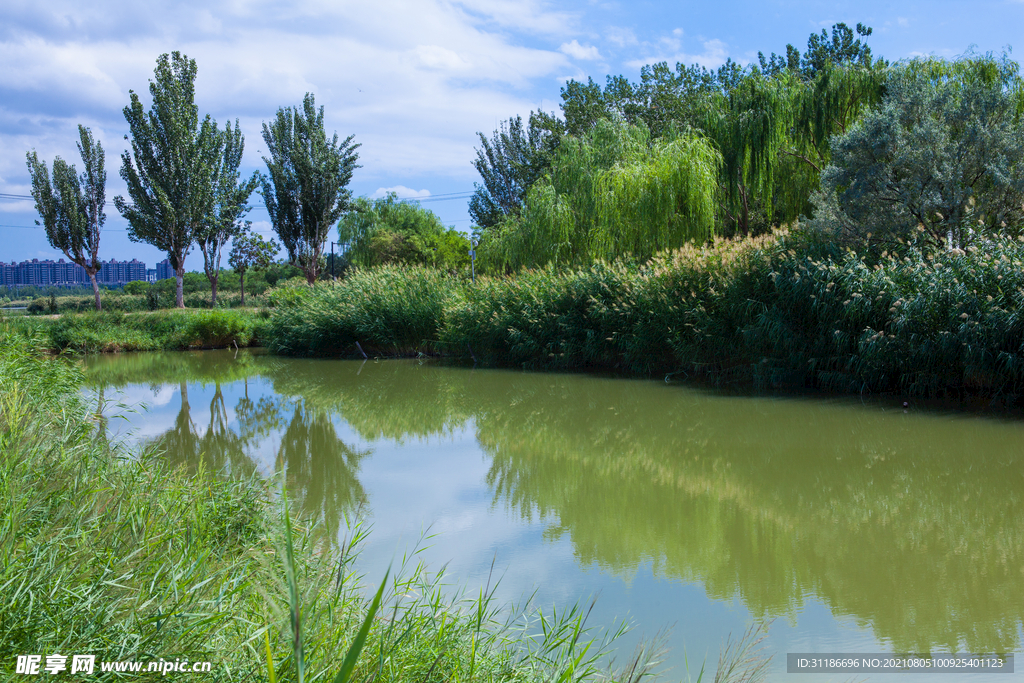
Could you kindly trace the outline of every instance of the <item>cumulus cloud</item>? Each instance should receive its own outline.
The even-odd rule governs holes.
[[[597,47],[582,45],[575,39],[570,42],[562,44],[559,49],[561,52],[578,60],[595,60],[602,59]]]
[[[289,2],[237,0],[185,0],[172,6],[153,5],[143,10],[127,0],[105,0],[85,5],[67,0],[46,3],[11,3],[0,9],[0,141],[0,174],[16,182],[25,181],[24,150],[34,147],[44,157],[74,158],[75,125],[89,124],[108,150],[108,165],[115,166],[127,127],[121,112],[133,89],[148,103],[148,86],[158,54],[178,49],[197,61],[196,99],[202,113],[208,112],[221,123],[238,118],[247,139],[245,165],[260,167],[261,125],[281,106],[298,105],[307,91],[325,108],[327,127],[362,144],[359,176],[372,180],[414,173],[452,173],[467,180],[472,177],[473,131],[488,130],[493,119],[531,110],[536,104],[530,97],[535,81],[557,77],[571,64],[565,52],[525,44],[511,29],[544,35],[568,32],[576,18],[540,0],[381,0],[371,3],[300,0]],[[112,185],[119,182],[115,172],[107,173]]]

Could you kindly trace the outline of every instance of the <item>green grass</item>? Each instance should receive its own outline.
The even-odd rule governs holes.
[[[266,317],[265,313],[244,309],[189,310],[185,309],[137,313],[104,312],[100,313],[63,314],[53,319],[25,317],[9,321],[10,325],[36,330],[46,335],[49,347],[58,351],[70,350],[86,353],[135,351],[180,350],[196,348],[216,348],[257,345]]]
[[[369,600],[354,567],[363,532],[358,524],[341,544],[292,513],[273,481],[220,479],[201,469],[192,473],[170,468],[157,452],[126,453],[99,438],[79,392],[81,369],[61,357],[44,357],[33,349],[42,339],[0,323],[0,571],[0,671],[12,674],[17,654],[90,653],[100,661],[182,659],[213,662],[212,681],[577,681],[610,679],[635,682],[650,675],[657,650],[642,649],[614,673],[603,662],[617,632],[601,636],[586,622],[589,611],[580,605],[544,613],[529,606],[497,607],[492,584],[472,596],[447,585],[443,573],[430,575],[413,553],[383,579]]]

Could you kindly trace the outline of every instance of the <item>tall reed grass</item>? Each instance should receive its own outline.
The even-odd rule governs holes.
[[[413,554],[386,576],[368,600],[354,566],[363,532],[358,524],[341,544],[289,512],[286,495],[272,495],[273,485],[257,479],[230,482],[202,470],[192,474],[170,468],[155,452],[129,453],[98,438],[78,389],[82,372],[63,358],[45,358],[32,350],[33,339],[0,324],[0,572],[0,671],[12,674],[17,654],[94,654],[98,661],[212,661],[211,679],[223,681],[559,681],[617,680],[636,683],[652,674],[657,649],[641,649],[618,669],[608,669],[606,656],[617,631],[601,636],[586,622],[589,611],[580,605],[541,613],[528,605],[501,609],[493,600],[493,582],[473,597],[446,586],[443,572],[430,576]]]
[[[278,353],[288,355],[358,354],[361,347],[366,353],[397,354],[434,349],[443,318],[445,306],[459,299],[464,286],[463,281],[441,272],[421,267],[384,266],[379,268],[357,271],[338,283],[322,283],[313,288],[304,287],[286,288],[270,296],[275,308],[265,334],[265,346]]]
[[[780,232],[767,236],[688,247],[661,254],[641,265],[626,261],[569,269],[524,270],[508,278],[481,278],[474,286],[420,270],[367,271],[337,288],[314,290],[279,307],[267,325],[273,351],[288,354],[356,353],[354,342],[368,341],[381,350],[440,351],[497,364],[549,369],[610,368],[633,372],[707,376],[721,382],[740,381],[763,387],[804,387],[846,392],[870,391],[957,397],[972,394],[1014,399],[1024,391],[1024,243],[1010,239],[993,240],[969,251],[925,251],[909,246],[899,254],[861,255],[817,240],[812,235]]]

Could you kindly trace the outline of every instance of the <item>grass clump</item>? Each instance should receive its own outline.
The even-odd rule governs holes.
[[[303,287],[285,288],[272,295],[274,308],[266,328],[264,345],[273,351],[285,355],[358,354],[357,343],[368,353],[399,354],[434,349],[446,304],[459,298],[464,287],[463,281],[439,271],[421,267],[384,266],[376,269],[358,270],[338,283],[322,283],[313,288]]]
[[[266,315],[255,311],[215,309],[203,311],[178,310],[128,314],[114,312],[67,314],[48,322],[47,332],[53,348],[57,350],[69,349],[85,353],[131,351],[176,350],[199,348],[243,347],[256,344]]]
[[[541,614],[528,607],[497,609],[490,584],[474,597],[456,594],[412,559],[384,578],[372,599],[367,600],[353,565],[362,532],[341,543],[289,512],[286,496],[270,495],[265,481],[218,479],[202,469],[191,474],[167,466],[157,453],[130,453],[101,439],[79,393],[81,369],[62,358],[43,357],[31,350],[32,339],[5,325],[0,328],[0,507],[0,665],[12,673],[17,654],[89,653],[97,662],[189,659],[213,662],[212,680],[326,681],[533,681],[640,680],[651,673],[652,652],[644,649],[616,674],[601,664],[611,641],[595,639],[582,606]]]

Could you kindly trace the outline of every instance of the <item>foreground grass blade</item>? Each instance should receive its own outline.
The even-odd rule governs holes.
[[[345,683],[349,681],[360,653],[363,648],[374,618],[379,609],[385,587],[390,573],[389,568],[370,606],[366,617],[346,655],[341,668],[334,679],[334,683]]]

